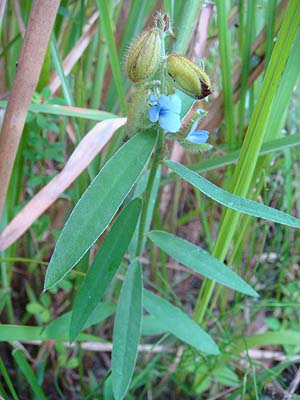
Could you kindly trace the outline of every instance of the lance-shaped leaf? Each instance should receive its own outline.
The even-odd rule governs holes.
[[[116,152],[99,173],[92,182],[78,202],[63,229],[59,238],[46,273],[44,288],[46,290],[58,283],[72,268],[83,256],[103,232],[108,225],[140,175],[150,157],[156,141],[156,134],[153,132],[142,132],[136,135]]]
[[[135,229],[141,209],[141,199],[136,198],[127,205],[121,212],[108,233],[90,268],[80,289],[76,298],[72,314],[70,330],[70,340],[73,341],[84,326],[86,322],[100,300],[105,290],[111,281],[115,274],[127,249]]]
[[[123,399],[129,387],[136,361],[138,350],[138,346],[141,334],[142,312],[142,280],[141,267],[139,261],[134,261],[130,265],[125,277],[122,287],[117,307],[114,326],[113,339],[112,364],[112,380],[113,392],[116,400]]]
[[[210,354],[220,354],[217,346],[211,337],[193,320],[185,313],[167,301],[149,291],[144,289],[144,295],[143,304],[147,311],[157,319],[161,325],[165,327],[166,330],[181,340],[192,346],[198,350]]]
[[[166,164],[178,175],[206,195],[217,202],[239,212],[258,217],[292,227],[300,228],[300,220],[289,215],[283,212],[259,203],[248,199],[237,196],[222,189],[215,185],[188,168],[178,163],[171,161],[166,161]]]
[[[151,240],[166,253],[182,264],[204,276],[221,284],[245,294],[252,296],[259,296],[248,284],[229,268],[224,264],[204,250],[185,240],[163,231],[152,231],[148,235]]]

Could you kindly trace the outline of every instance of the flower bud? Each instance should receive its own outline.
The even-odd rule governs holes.
[[[191,61],[187,58],[180,55],[172,54],[167,57],[167,71],[169,76],[173,81],[174,85],[180,90],[192,97],[196,99],[200,100],[206,97],[212,93],[210,82],[208,75],[196,64]]]
[[[133,41],[128,51],[125,64],[125,70],[127,75],[129,79],[135,83],[142,81],[148,78],[155,73],[160,61],[161,53],[161,39],[160,32],[157,28],[153,28],[145,31]]]

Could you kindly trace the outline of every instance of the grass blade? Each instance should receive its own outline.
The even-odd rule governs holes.
[[[1,356],[0,359],[0,371],[2,376],[13,399],[14,400],[18,400],[19,398],[15,390],[12,382],[3,362]]]
[[[44,393],[39,382],[38,381],[30,366],[23,353],[21,350],[14,350],[13,353],[14,360],[15,360],[18,366],[24,375],[32,390],[38,398],[38,399],[43,400],[47,400],[47,398]]]
[[[78,107],[62,106],[64,105],[55,104],[55,99],[53,99],[51,104],[31,104],[29,107],[29,111],[36,113],[43,113],[61,116],[82,118],[91,120],[100,121],[107,119],[119,118],[118,116],[112,113],[100,110],[83,108]],[[6,108],[7,104],[7,101],[0,101],[0,108]]]
[[[123,115],[126,113],[127,109],[126,101],[124,92],[119,60],[115,42],[109,13],[107,4],[105,1],[97,0],[96,2],[98,7],[103,29],[103,34],[107,43],[110,61],[113,76],[115,81],[116,87],[119,97],[120,104]]]

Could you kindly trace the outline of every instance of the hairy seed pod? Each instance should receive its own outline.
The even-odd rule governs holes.
[[[145,31],[133,41],[128,51],[125,63],[125,71],[129,79],[135,83],[141,82],[150,77],[154,74],[159,64],[161,56],[161,39],[160,32],[157,28],[153,28]]]
[[[210,81],[208,75],[196,64],[187,58],[180,55],[172,54],[167,57],[167,68],[168,76],[173,80],[173,84],[180,90],[194,98],[200,100],[206,97],[212,93]]]

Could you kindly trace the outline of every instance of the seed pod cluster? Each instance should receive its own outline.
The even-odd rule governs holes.
[[[159,29],[153,28],[145,31],[133,41],[128,51],[125,63],[125,70],[128,77],[132,82],[136,83],[141,82],[147,79],[153,75],[157,69],[160,62],[161,54],[161,37]]]
[[[187,58],[183,56],[175,54],[172,54],[167,57],[167,72],[170,79],[172,79],[174,85],[180,90],[192,97],[196,99],[200,100],[206,97],[212,93],[210,81],[208,75],[196,64]]]

